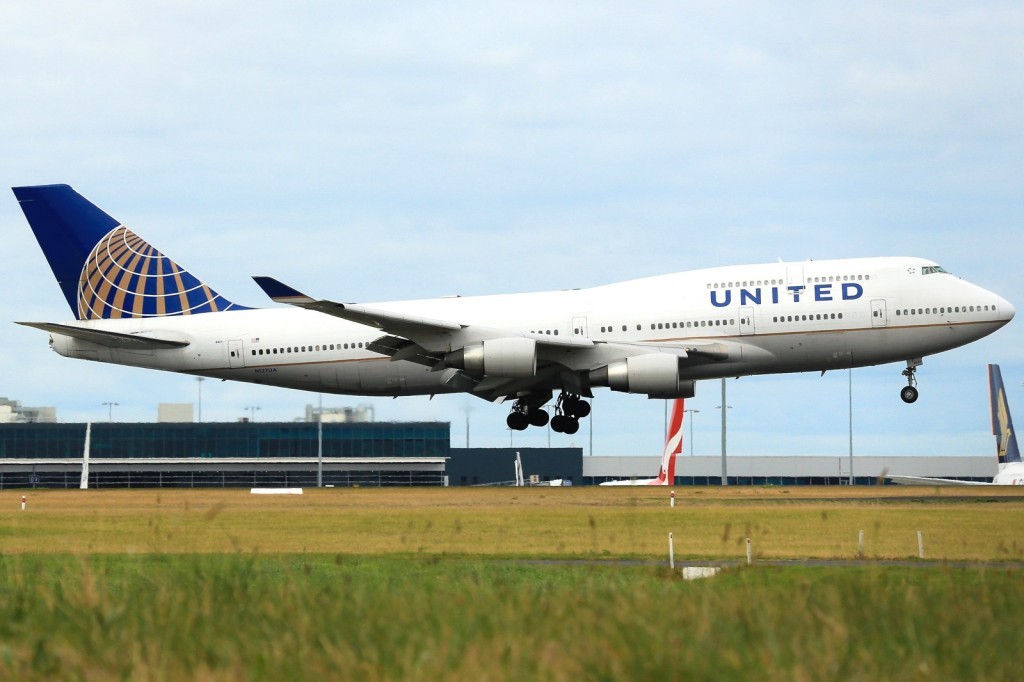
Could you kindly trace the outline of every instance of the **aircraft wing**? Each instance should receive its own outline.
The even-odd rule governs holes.
[[[377,352],[392,355],[393,359],[412,359],[416,354],[412,349],[403,351],[409,357],[397,357],[386,349],[392,350],[397,354],[407,347],[400,341],[408,340],[429,351],[438,352],[435,342],[438,337],[448,338],[459,333],[471,341],[516,336],[536,339],[539,344],[562,347],[592,347],[595,343],[587,338],[552,337],[465,324],[446,320],[416,316],[363,305],[314,299],[271,277],[255,276],[254,280],[272,300],[320,312],[382,330],[399,339],[378,339],[377,344],[383,344]]]
[[[18,324],[58,334],[109,347],[139,350],[150,350],[187,347],[190,342],[186,340],[167,338],[154,335],[128,334],[103,330],[94,328],[52,323],[24,322],[16,322]]]
[[[940,478],[909,476],[898,476],[890,475],[885,478],[901,485],[916,486],[980,486],[993,485],[993,483]]]
[[[273,301],[321,312],[401,336],[413,336],[419,334],[457,331],[465,326],[448,321],[407,315],[354,304],[342,303],[326,300],[316,300],[273,278],[265,276],[254,276],[254,280]]]
[[[273,301],[316,311],[379,329],[386,333],[368,345],[369,350],[388,356],[394,361],[404,360],[424,365],[434,371],[445,371],[442,383],[489,400],[499,401],[522,392],[550,389],[555,386],[578,383],[578,376],[569,368],[585,365],[589,368],[599,367],[632,355],[660,352],[676,356],[682,362],[697,364],[729,360],[739,352],[723,343],[695,343],[691,345],[655,343],[627,343],[596,341],[586,337],[540,334],[468,324],[456,321],[417,316],[370,306],[315,299],[271,277],[255,276],[254,280]],[[475,376],[446,364],[446,354],[489,340],[511,338],[531,339],[536,342],[540,363],[534,376],[511,377],[501,376]],[[589,389],[579,385],[580,392],[589,394]]]

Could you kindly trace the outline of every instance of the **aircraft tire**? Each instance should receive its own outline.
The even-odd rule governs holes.
[[[906,386],[901,391],[900,396],[903,401],[908,404],[915,403],[919,396],[918,389],[912,386]]]
[[[513,430],[520,431],[525,430],[529,424],[529,421],[525,415],[519,412],[512,412],[507,418],[506,422],[508,427]]]
[[[579,430],[580,425],[578,420],[570,418],[567,418],[567,422],[564,426],[564,433],[571,435],[577,433]]]
[[[539,427],[543,427],[547,425],[549,421],[549,415],[547,411],[538,408],[530,412],[528,416],[529,422],[531,426]]]
[[[574,418],[579,419],[587,417],[591,412],[591,405],[587,402],[583,400],[577,400],[571,409],[571,413]]]

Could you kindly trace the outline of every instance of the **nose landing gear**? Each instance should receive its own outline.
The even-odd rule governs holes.
[[[919,392],[915,385],[917,385],[916,374],[917,367],[921,365],[923,361],[920,359],[907,360],[907,367],[901,374],[907,378],[908,385],[901,389],[900,396],[903,401],[908,404],[914,403],[919,398]]]

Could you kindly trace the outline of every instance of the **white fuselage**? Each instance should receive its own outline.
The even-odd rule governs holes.
[[[557,338],[582,337],[600,344],[639,343],[668,347],[707,347],[722,359],[682,367],[681,378],[696,379],[854,367],[914,359],[958,347],[994,332],[1013,318],[1014,308],[998,295],[942,271],[932,262],[916,258],[868,258],[712,268],[641,279],[585,289],[521,294],[415,300],[374,304],[374,308],[466,324]],[[182,348],[136,351],[113,348],[58,334],[50,335],[53,349],[65,356],[235,380],[325,392],[370,395],[442,394],[456,390],[442,382],[442,371],[368,351],[366,345],[384,334],[380,330],[307,309],[274,308],[155,318],[77,321],[67,324],[132,334],[142,332],[185,339],[190,344]],[[589,371],[602,362],[601,352],[583,353],[573,371]]]
[[[1024,463],[1020,462],[1014,462],[1007,465],[999,471],[993,480],[993,484],[998,485],[1024,485]]]

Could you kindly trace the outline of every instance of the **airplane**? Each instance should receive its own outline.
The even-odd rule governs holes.
[[[247,307],[230,301],[65,184],[12,188],[76,319],[64,322],[19,322],[49,333],[50,348],[67,357],[327,393],[394,397],[463,392],[497,403],[512,402],[506,424],[515,431],[537,426],[572,435],[590,412],[590,399],[598,387],[660,399],[693,398],[698,380],[765,374],[822,371],[906,361],[901,399],[910,404],[918,399],[916,372],[925,356],[953,349],[991,334],[1014,318],[1015,308],[999,295],[952,275],[933,261],[909,257],[862,258],[716,267],[631,280],[583,289],[356,304],[313,298],[268,276],[253,278],[273,301],[291,305],[286,308]],[[557,391],[552,414],[545,407]]]
[[[894,482],[903,485],[949,486],[970,485],[1024,485],[1024,466],[1018,446],[999,365],[987,364],[992,431],[996,438],[998,471],[992,482],[926,477],[904,476],[886,476]]]
[[[683,440],[683,425],[684,399],[677,399],[673,401],[668,431],[666,435],[666,442],[657,478],[643,479],[626,479],[607,481],[598,485],[603,486],[662,485],[660,486],[674,485],[676,457],[682,452]]]

